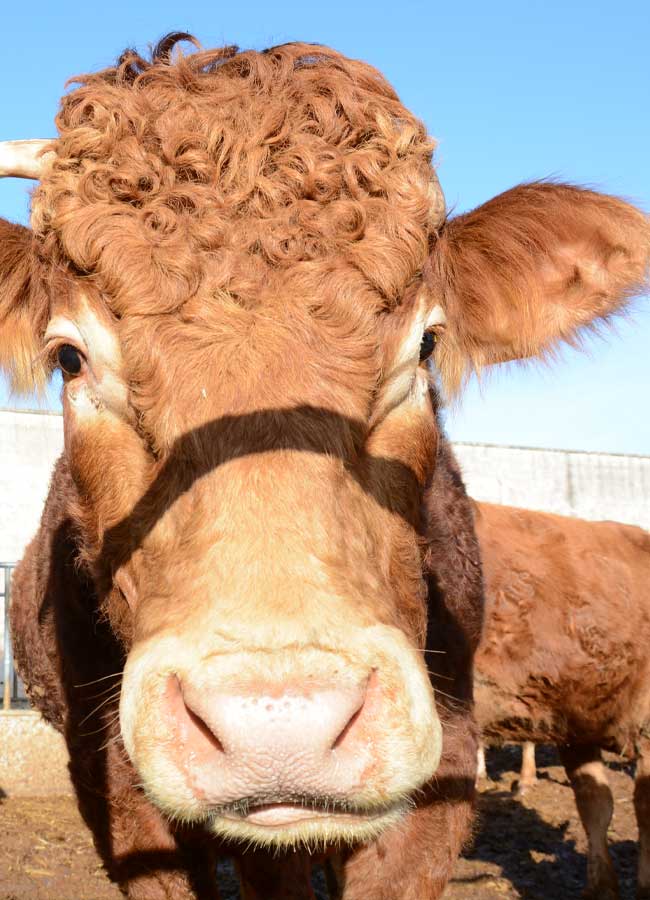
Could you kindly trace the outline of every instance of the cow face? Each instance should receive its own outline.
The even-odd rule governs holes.
[[[64,100],[33,204],[33,231],[0,225],[0,308],[5,366],[20,380],[41,359],[63,370],[65,451],[78,493],[76,509],[84,561],[92,572],[102,605],[127,654],[120,705],[123,741],[149,795],[172,818],[206,822],[218,835],[276,846],[369,838],[403,815],[413,794],[434,776],[444,741],[423,656],[427,616],[422,570],[422,500],[435,468],[438,431],[426,364],[434,344],[443,381],[456,388],[472,367],[539,353],[620,307],[643,278],[648,254],[647,222],[623,202],[566,186],[541,184],[519,187],[469,214],[448,222],[430,160],[432,142],[377,72],[321,47],[288,44],[262,54],[209,51],[170,62],[168,50],[150,63],[127,54],[116,68],[89,77]]]

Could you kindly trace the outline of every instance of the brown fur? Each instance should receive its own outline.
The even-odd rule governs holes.
[[[650,606],[647,601],[650,578],[650,536],[639,528],[612,522],[593,522],[489,504],[478,504],[477,526],[487,590],[486,628],[477,660],[479,679],[477,715],[485,736],[559,743],[593,743],[616,752],[634,754],[650,717],[646,646],[650,638]]]
[[[40,279],[41,273],[33,249],[33,236],[29,229],[8,222],[0,217],[0,271],[3,275],[0,290],[0,369],[14,373],[14,385],[19,391],[41,386],[43,379],[43,366],[39,364],[38,353],[47,321],[49,302]]]
[[[34,197],[34,226],[47,264],[72,265],[107,303],[118,324],[126,371],[143,431],[156,449],[168,447],[174,435],[197,424],[190,419],[203,370],[215,367],[214,345],[221,346],[222,369],[212,375],[223,392],[232,381],[232,359],[237,365],[237,396],[221,397],[230,414],[252,403],[240,390],[265,372],[265,406],[287,406],[298,399],[295,371],[286,372],[286,360],[298,359],[310,401],[365,417],[381,366],[371,315],[394,308],[418,273],[427,252],[431,140],[376,70],[324,48],[297,43],[258,53],[222,49],[151,63],[127,53],[119,67],[87,77],[62,103],[55,160]],[[167,404],[172,383],[179,404]]]
[[[44,325],[58,316],[100,332],[79,376],[68,379],[64,394],[66,452],[54,478],[41,529],[17,572],[13,624],[18,662],[36,704],[66,734],[80,803],[108,869],[133,898],[211,897],[209,858],[223,849],[199,827],[177,829],[145,798],[121,745],[115,719],[119,674],[130,649],[155,634],[180,634],[218,614],[255,636],[267,624],[303,639],[297,628],[321,626],[319,640],[335,644],[350,620],[396,628],[426,657],[445,734],[441,766],[400,826],[342,855],[339,868],[345,900],[439,897],[469,826],[475,766],[471,665],[482,616],[481,573],[468,498],[437,418],[436,392],[417,394],[425,378],[414,357],[396,367],[422,307],[444,306],[448,325],[438,334],[441,377],[453,387],[466,367],[548,350],[549,345],[618,310],[643,279],[648,253],[646,219],[622,202],[561,185],[523,185],[471,214],[444,222],[430,162],[434,143],[376,70],[322,47],[293,43],[258,53],[225,48],[182,56],[171,38],[146,61],[129,50],[114,68],[83,77],[62,102],[55,141],[32,206],[33,235],[3,222],[0,234],[0,312],[5,366],[24,384],[32,371],[31,353],[54,359],[60,337],[43,346]],[[243,880],[254,892],[257,875],[243,859]],[[305,878],[301,860],[290,857],[291,878]],[[279,865],[275,895],[280,896],[288,876]],[[112,673],[117,694],[99,692]],[[323,603],[313,586],[325,582]]]

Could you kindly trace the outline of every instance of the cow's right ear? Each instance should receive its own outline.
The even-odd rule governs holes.
[[[28,392],[43,385],[45,370],[39,355],[42,337],[46,324],[48,308],[47,297],[38,274],[36,258],[33,252],[32,232],[27,228],[0,218],[0,368],[9,378],[13,389],[19,392]]]

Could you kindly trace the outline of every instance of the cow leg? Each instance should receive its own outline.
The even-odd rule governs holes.
[[[477,755],[477,782],[487,779],[486,759],[485,754],[485,748],[483,742],[481,741],[478,746]]]
[[[587,886],[584,896],[596,900],[618,900],[619,895],[617,879],[608,849],[607,838],[607,831],[613,815],[613,799],[599,747],[591,746],[568,746],[560,749],[560,755],[574,792],[577,808],[588,839]]]
[[[290,852],[274,856],[262,851],[251,851],[242,854],[236,861],[240,877],[240,893],[242,900],[316,900],[311,884],[311,875],[312,861],[306,853]]]
[[[637,900],[650,900],[650,745],[644,741],[637,763],[634,796],[634,803],[639,835],[638,872],[637,883]]]
[[[517,795],[522,796],[527,793],[529,789],[537,783],[537,773],[535,755],[535,746],[534,742],[527,741],[522,746],[522,761],[519,779],[516,790]]]

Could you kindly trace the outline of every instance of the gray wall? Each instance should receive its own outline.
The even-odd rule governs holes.
[[[0,410],[0,562],[12,562],[18,560],[37,527],[53,466],[62,449],[62,418],[59,414]]]
[[[592,520],[609,519],[641,526],[650,530],[650,457],[537,449],[528,449],[475,444],[456,444],[455,448],[469,492],[475,499],[540,510]]]

